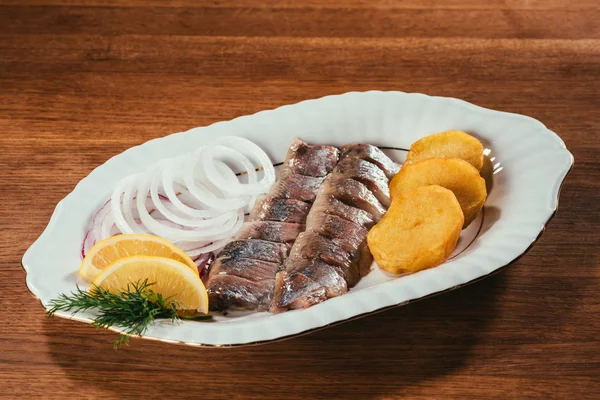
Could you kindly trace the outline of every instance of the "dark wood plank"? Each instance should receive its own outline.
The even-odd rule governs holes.
[[[232,0],[228,1],[218,0],[171,0],[167,2],[160,0],[130,0],[125,3],[120,0],[2,0],[0,4],[9,5],[18,5],[39,6],[43,5],[58,6],[125,7],[159,7],[170,8],[174,7],[229,8],[243,9],[248,8],[269,9],[292,8],[343,9],[363,8],[372,9],[442,9],[479,10],[483,9],[502,10],[574,10],[599,9],[600,7],[595,0],[577,0],[573,1],[555,0],[489,0],[484,2],[477,0],[446,0],[442,2],[435,0],[332,0],[325,1],[315,0],[306,0],[301,3],[293,0]]]
[[[331,8],[268,8],[179,7],[170,9],[142,7],[26,6],[1,7],[0,26],[9,31],[23,34],[42,33],[115,35],[134,34],[199,36],[334,37],[470,37],[493,38],[517,37],[524,38],[553,38],[578,39],[596,37],[600,34],[600,10],[590,9],[584,11],[556,10],[460,9]]]
[[[0,398],[292,398],[597,399],[600,394],[600,292],[600,202],[600,144],[596,134],[600,121],[600,38],[598,1],[422,1],[308,0],[303,2],[243,0],[229,2],[136,0],[125,3],[112,0],[4,0],[0,4],[0,274]],[[28,292],[20,262],[22,254],[44,229],[56,203],[83,177],[114,154],[155,137],[297,101],[345,91],[371,89],[412,91],[461,98],[488,107],[532,115],[560,134],[575,157],[576,165],[563,187],[559,212],[533,250],[505,271],[464,289],[294,339],[259,347],[228,349],[199,349],[134,339],[131,347],[112,351],[114,336],[75,322],[46,318],[37,300]]]

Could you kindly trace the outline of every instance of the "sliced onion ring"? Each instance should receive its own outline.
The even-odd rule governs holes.
[[[169,160],[172,161],[166,164],[162,174],[162,185],[167,197],[177,209],[183,213],[192,217],[213,217],[219,215],[225,208],[215,208],[213,209],[209,208],[202,210],[195,209],[184,203],[179,199],[174,189],[174,184],[177,180],[173,170],[178,167],[183,168],[182,163],[177,160]],[[203,204],[205,203],[199,202]]]
[[[183,178],[188,191],[200,202],[208,207],[227,210],[242,208],[248,200],[247,196],[236,195],[229,198],[220,198],[215,195],[217,191],[222,195],[227,186],[224,182],[223,178],[212,181],[205,175],[210,171],[201,170],[198,175],[200,181],[195,174],[198,161],[201,161],[203,169],[205,165],[203,158],[205,150],[213,148],[207,146],[201,149],[188,158],[189,165],[183,170]],[[248,159],[239,159],[243,166],[251,166]],[[212,158],[211,163],[215,162]],[[219,150],[210,150],[214,152]],[[219,190],[220,186],[224,188]]]
[[[237,222],[238,217],[235,212],[231,212],[225,213],[218,217],[205,221],[215,224],[220,221],[224,220],[224,224],[218,224],[217,226],[207,227],[200,230],[184,230],[166,226],[157,221],[150,215],[146,209],[143,199],[147,194],[149,187],[147,178],[139,185],[137,192],[136,207],[143,225],[154,234],[174,241],[181,240],[197,241],[204,240],[214,240],[229,236],[231,229],[235,227]]]
[[[275,180],[274,168],[267,154],[247,139],[229,136],[216,139],[213,143],[181,157],[164,160],[148,171],[131,175],[118,182],[108,201],[94,215],[91,226],[82,245],[83,254],[90,243],[121,233],[148,233],[164,237],[179,246],[189,255],[199,260],[224,246],[240,229],[244,221],[244,213],[250,210],[258,196],[265,194]],[[263,170],[262,177],[256,172]],[[240,172],[245,172],[244,177],[240,177]]]
[[[231,136],[227,136],[216,139],[214,143],[224,145],[232,148],[241,152],[245,152],[256,158],[259,162],[263,172],[263,178],[259,183],[266,187],[265,192],[275,181],[275,171],[272,162],[267,154],[261,148],[251,141],[241,137]]]
[[[215,146],[208,146],[200,150],[198,154],[203,169],[203,173],[207,180],[214,185],[220,185],[228,194],[240,196],[249,194],[254,195],[265,192],[268,188],[265,183],[264,179],[257,183],[256,178],[256,168],[246,156],[239,151],[220,145]],[[249,183],[243,184],[236,179],[235,183],[229,182],[224,177],[217,168],[216,157],[235,162],[242,165],[242,170],[248,174]]]

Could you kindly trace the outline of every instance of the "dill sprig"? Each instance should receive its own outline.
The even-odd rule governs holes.
[[[151,288],[153,284],[146,280],[135,283],[130,283],[125,290],[118,293],[111,293],[102,288],[93,285],[89,292],[78,287],[68,295],[63,293],[49,303],[51,308],[46,312],[51,317],[58,311],[72,311],[72,314],[91,309],[95,309],[99,315],[93,321],[93,325],[97,328],[121,327],[123,331],[114,344],[115,349],[122,344],[129,345],[130,335],[142,335],[156,319],[170,319],[172,323],[179,322],[181,318],[198,320],[209,319],[209,316],[178,315],[178,303],[170,297],[164,297],[159,293],[154,292]]]

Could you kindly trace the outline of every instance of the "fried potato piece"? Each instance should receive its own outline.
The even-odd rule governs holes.
[[[406,160],[404,164],[407,165],[430,158],[459,158],[464,160],[474,166],[477,170],[481,170],[483,163],[483,147],[480,141],[468,134],[464,132],[456,130],[450,130],[423,137],[412,144]]]
[[[390,208],[381,220],[368,232],[367,241],[371,252],[380,268],[392,273],[414,272],[439,265],[450,255],[456,246],[464,221],[460,205],[452,191],[436,185],[421,187],[399,194],[393,198]]]
[[[464,160],[456,158],[432,158],[405,166],[395,175],[390,184],[390,193],[392,197],[418,187],[430,185],[439,185],[452,191],[456,197],[462,209],[464,216],[464,229],[476,218],[482,208],[487,196],[485,181],[474,167]]]

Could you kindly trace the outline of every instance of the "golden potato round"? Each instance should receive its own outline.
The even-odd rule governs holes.
[[[477,170],[481,170],[483,163],[483,147],[480,141],[468,134],[464,132],[456,130],[451,130],[426,136],[413,143],[407,156],[405,163],[407,165],[430,158],[459,158],[464,160],[474,166]]]
[[[367,241],[371,252],[380,268],[391,273],[414,272],[439,265],[450,255],[456,246],[464,221],[461,207],[452,191],[436,185],[421,187],[399,194],[393,198],[390,208],[381,220],[368,232]]]
[[[418,187],[430,185],[439,185],[452,191],[460,204],[464,215],[464,229],[476,218],[483,205],[487,196],[485,181],[480,175],[478,170],[464,160],[456,158],[432,158],[405,166],[395,175],[390,184],[390,193],[392,197]]]

